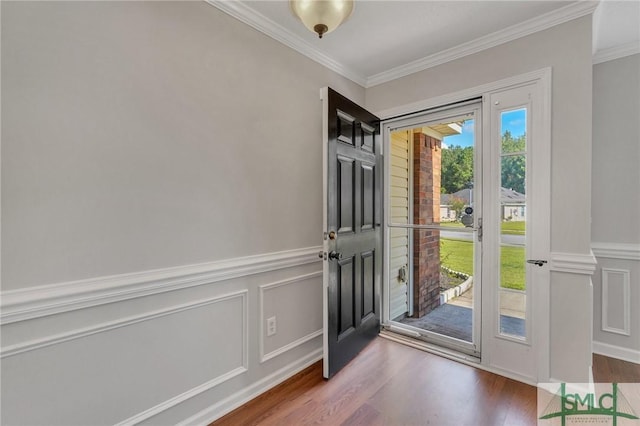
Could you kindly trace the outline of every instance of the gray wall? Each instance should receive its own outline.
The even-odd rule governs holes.
[[[640,244],[640,165],[640,53],[593,66],[593,160],[592,241],[599,242],[632,243]]]
[[[364,102],[364,89],[202,2],[100,2],[44,3],[2,2],[2,208],[2,284],[4,290],[305,247],[321,244],[321,105],[318,88],[329,85],[357,101]]]
[[[594,351],[640,363],[640,223],[638,219],[640,215],[640,54],[595,65],[593,73],[593,164],[592,233],[593,249],[598,259],[598,268],[594,277]],[[627,332],[623,333],[625,316],[629,326]],[[629,294],[624,297],[624,287]]]
[[[328,85],[363,104],[364,89],[203,2],[185,2],[1,2],[2,111],[2,424],[112,424],[122,421],[172,425],[193,415],[192,422],[206,423],[321,357],[321,266],[315,251],[320,249],[322,218],[321,113],[320,88]],[[278,334],[266,337],[265,318],[278,317]]]
[[[590,258],[591,200],[591,105],[592,99],[591,16],[586,16],[502,45],[368,89],[366,93],[366,107],[375,112],[455,92],[546,67],[552,67],[552,128],[551,177],[552,181],[551,204],[551,248],[553,252],[571,255],[577,259]],[[551,272],[551,378],[567,381],[588,381],[591,346],[591,315],[592,293],[589,268],[575,274],[564,272]]]

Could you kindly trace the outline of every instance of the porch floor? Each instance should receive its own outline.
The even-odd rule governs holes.
[[[473,286],[466,292],[442,305],[420,318],[405,317],[398,322],[422,329],[469,342],[472,341]],[[501,330],[508,334],[523,336],[525,332],[525,308],[526,304],[525,293],[518,291],[502,290],[500,300],[501,304],[500,318]]]

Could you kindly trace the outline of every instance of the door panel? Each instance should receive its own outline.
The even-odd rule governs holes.
[[[362,315],[361,320],[371,314],[375,314],[374,310],[375,300],[375,256],[374,258],[375,251],[372,250],[361,254],[362,262],[362,290],[361,288],[362,296],[361,303],[362,307],[361,311]]]
[[[338,220],[338,233],[348,233],[353,231],[354,227],[354,212],[355,202],[354,198],[355,192],[355,175],[354,171],[355,165],[355,160],[344,156],[338,156],[337,181],[338,199],[339,205],[337,209],[339,213]]]
[[[364,348],[368,342],[377,336],[380,324],[381,254],[381,178],[380,173],[381,155],[378,118],[327,87],[323,92],[325,130],[324,166],[325,182],[325,212],[324,216],[325,234],[324,252],[325,312],[324,377],[330,378]]]
[[[337,263],[339,281],[338,282],[339,294],[338,304],[340,308],[338,321],[339,325],[338,340],[342,339],[345,334],[353,330],[356,325],[356,316],[354,296],[355,291],[354,258],[351,258],[339,260]]]
[[[375,169],[375,165],[361,164],[362,180],[362,190],[361,194],[362,198],[362,208],[361,229],[362,231],[374,229],[375,194],[374,190],[375,180],[374,175]]]

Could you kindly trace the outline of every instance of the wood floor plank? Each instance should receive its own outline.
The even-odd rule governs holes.
[[[383,417],[380,412],[369,405],[365,403],[361,406],[348,418],[340,425],[347,426],[369,426],[384,425]]]
[[[619,383],[640,383],[640,364],[636,364],[629,362],[615,359],[597,354],[593,354],[593,374],[595,382],[608,383],[614,382]]]
[[[322,380],[322,363],[318,362],[285,382],[213,423],[217,426],[256,425],[266,426],[285,425],[447,425],[536,425],[537,407],[537,391],[534,387],[382,338],[378,338],[347,366],[329,381]],[[640,365],[594,355],[593,370],[597,382],[640,382]]]

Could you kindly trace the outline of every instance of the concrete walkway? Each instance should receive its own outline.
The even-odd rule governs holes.
[[[523,319],[525,318],[526,306],[526,296],[524,292],[515,290],[502,289],[500,297],[500,314],[507,316]],[[473,286],[461,295],[449,301],[448,304],[470,308],[473,308]]]

